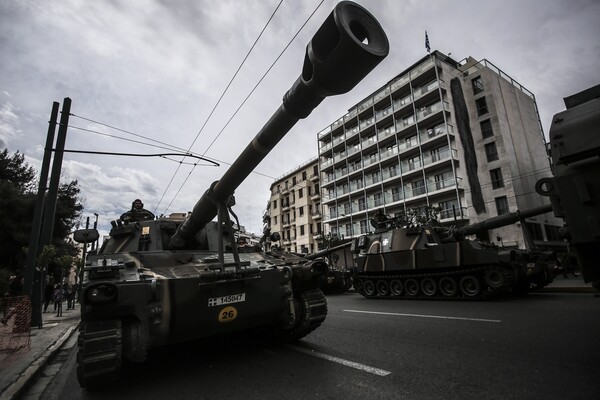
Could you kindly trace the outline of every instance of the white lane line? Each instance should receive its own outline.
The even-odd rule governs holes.
[[[440,319],[461,320],[483,322],[487,322],[500,323],[502,320],[490,319],[469,318],[461,317],[440,316],[432,315],[411,314],[401,313],[378,312],[372,311],[350,310],[342,310],[345,312],[357,313],[374,314],[380,315],[403,316],[408,317],[431,318]]]
[[[283,345],[292,350],[305,354],[340,364],[349,367],[367,372],[375,375],[382,376],[386,376],[391,374],[392,372],[359,363],[347,360],[333,356],[317,352],[312,350],[290,345]]]

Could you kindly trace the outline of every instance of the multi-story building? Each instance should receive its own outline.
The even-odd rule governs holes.
[[[304,253],[315,252],[318,248],[317,238],[322,232],[318,167],[318,159],[314,158],[279,178],[271,185],[271,196],[264,215],[265,225],[273,232],[278,232],[281,237],[281,243],[276,243],[287,251]]]
[[[550,175],[550,165],[534,95],[487,60],[477,61],[471,58],[458,62],[434,50],[353,107],[344,115],[318,134],[319,165],[324,230],[348,239],[372,230],[369,220],[379,208],[389,215],[396,215],[402,211],[427,207],[439,208],[439,222],[461,225],[476,222],[498,215],[541,205],[548,201],[535,193],[534,184],[539,178]],[[548,247],[564,245],[557,235],[562,222],[549,214],[526,219],[525,228],[519,223],[490,231],[482,238],[527,248],[522,229],[526,228],[536,244]]]

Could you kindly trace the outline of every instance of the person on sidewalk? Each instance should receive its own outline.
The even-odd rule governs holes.
[[[62,303],[64,298],[63,289],[61,284],[56,284],[54,290],[53,298],[54,302],[54,306],[55,310],[57,313],[56,317],[62,316]]]
[[[46,285],[45,284],[44,299],[44,307],[43,312],[47,312],[48,307],[50,303],[53,299],[54,286],[52,277],[50,277]]]

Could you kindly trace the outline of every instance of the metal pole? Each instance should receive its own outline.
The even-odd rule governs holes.
[[[53,233],[57,199],[62,163],[71,104],[71,98],[64,98],[55,151],[49,185],[48,194],[44,207],[44,218],[42,228],[39,248],[43,250],[43,246],[52,244],[52,237]],[[32,308],[32,326],[36,321],[39,326],[42,322],[41,303],[41,294],[42,290],[41,283],[45,275],[44,271],[41,271],[39,280],[34,280],[34,284],[32,296],[32,305],[36,300],[38,308],[37,313],[34,314],[34,308]]]
[[[40,297],[34,299],[33,287],[36,280],[40,280],[40,272],[36,270],[36,263],[39,249],[44,203],[47,185],[48,174],[57,121],[59,106],[59,102],[53,102],[49,123],[45,148],[41,169],[37,195],[27,256],[24,287],[25,294],[30,296],[32,307],[32,320],[31,325],[41,327],[41,314],[42,306],[41,287],[40,290]],[[46,282],[39,282],[43,286]],[[39,315],[39,319],[33,317]]]

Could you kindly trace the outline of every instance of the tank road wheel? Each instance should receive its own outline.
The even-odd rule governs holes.
[[[363,289],[363,280],[359,278],[358,278],[353,281],[353,285],[356,291],[357,291],[360,293],[362,293]]]
[[[375,284],[374,284],[372,280],[365,280],[363,283],[363,292],[364,292],[366,296],[373,296],[376,292]]]
[[[377,294],[380,296],[387,296],[389,293],[389,287],[388,283],[384,280],[379,280],[378,282],[377,280],[376,286]]]
[[[428,297],[432,297],[436,294],[437,288],[437,286],[435,280],[431,278],[425,278],[421,280],[420,287],[423,294]]]
[[[419,290],[419,285],[417,281],[417,280],[410,278],[412,279],[407,279],[404,284],[404,288],[407,295],[413,297],[417,295]]]
[[[451,277],[442,277],[439,281],[439,290],[441,294],[445,297],[452,297],[456,296],[457,292],[458,286],[455,279]]]
[[[462,293],[467,297],[474,297],[480,294],[481,290],[481,286],[478,280],[474,275],[468,275],[461,278],[459,285]]]
[[[492,288],[496,289],[500,288],[504,285],[505,279],[503,272],[500,268],[492,268],[485,271],[485,275],[484,277],[486,284]]]
[[[390,281],[390,291],[393,296],[401,296],[403,292],[403,286],[401,281],[397,279]]]

